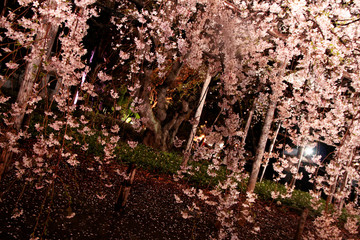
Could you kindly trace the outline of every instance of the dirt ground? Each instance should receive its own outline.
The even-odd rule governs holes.
[[[32,235],[45,239],[139,239],[208,239],[212,236],[216,239],[217,233],[215,208],[205,207],[202,214],[189,219],[183,219],[180,211],[186,208],[186,204],[191,202],[182,193],[183,186],[172,181],[171,176],[159,175],[138,169],[126,207],[121,213],[114,211],[114,206],[116,199],[116,193],[119,187],[119,182],[114,181],[112,186],[104,186],[97,174],[92,171],[85,170],[62,173],[54,185],[54,189],[46,187],[39,189],[34,188],[35,183],[24,185],[22,181],[17,180],[12,172],[7,173],[0,185],[0,239],[30,239]],[[240,239],[294,239],[299,217],[297,213],[287,208],[261,201],[257,201],[252,213],[260,227],[258,234],[252,234],[252,224],[245,224],[239,227],[238,235]],[[185,202],[178,205],[175,201],[174,194],[180,195]],[[310,220],[304,231],[311,229]],[[16,213],[23,212],[20,216],[15,218]],[[67,218],[73,214],[73,218]]]

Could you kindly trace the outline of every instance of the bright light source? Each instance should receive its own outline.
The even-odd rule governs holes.
[[[195,136],[194,139],[195,142],[199,142],[203,140],[205,138],[205,134],[201,134],[200,136]]]
[[[133,124],[132,119],[129,117],[128,116],[125,120],[126,124],[127,123]]]
[[[315,151],[314,152],[315,149],[311,147],[307,147],[309,146],[305,147],[304,154],[305,156],[309,156],[313,155]]]

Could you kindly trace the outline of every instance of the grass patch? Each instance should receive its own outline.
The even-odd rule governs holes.
[[[119,162],[125,164],[134,163],[138,166],[152,172],[162,173],[169,174],[175,174],[181,165],[181,156],[175,153],[165,152],[156,151],[144,145],[140,144],[134,149],[130,148],[126,143],[123,143],[117,147],[115,153]]]
[[[306,208],[310,209],[310,215],[314,216],[318,215],[325,209],[326,201],[320,198],[320,207],[317,209],[313,209],[311,206],[311,201],[312,197],[310,193],[295,189],[292,193],[291,197],[287,198],[283,198],[280,196],[275,199],[271,198],[271,192],[277,192],[283,195],[286,195],[286,187],[282,184],[268,180],[264,180],[261,182],[257,182],[254,192],[258,195],[260,199],[267,201],[278,201],[283,204],[299,212]],[[333,206],[332,205],[328,206],[330,211],[333,211]]]

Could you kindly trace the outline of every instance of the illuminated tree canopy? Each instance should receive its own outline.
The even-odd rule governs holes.
[[[161,151],[175,150],[183,154],[183,162],[175,178],[179,179],[200,171],[196,164],[205,164],[207,175],[216,179],[223,168],[227,179],[219,181],[210,192],[195,188],[185,190],[185,194],[217,207],[217,219],[220,224],[218,239],[237,239],[236,227],[240,219],[257,223],[250,212],[257,195],[253,192],[261,170],[271,159],[275,174],[272,181],[281,182],[289,172],[292,180],[286,183],[287,193],[271,192],[273,198],[289,198],[304,175],[300,168],[305,170],[311,184],[312,208],[319,209],[321,196],[326,199],[326,209],[313,221],[317,233],[307,239],[339,239],[340,231],[336,223],[342,209],[359,214],[358,205],[349,198],[352,190],[358,194],[359,167],[360,125],[360,2],[356,0],[287,0],[255,1],[235,0],[77,0],[71,1],[59,0],[20,1],[14,2],[5,1],[1,16],[0,47],[0,150],[0,181],[9,169],[15,169],[16,177],[25,181],[36,180],[38,188],[52,186],[60,172],[83,167],[80,155],[90,154],[98,166],[101,183],[114,173],[125,174],[116,158],[116,151],[126,143],[133,150],[141,143]],[[326,159],[313,149],[321,143],[335,149]],[[357,233],[356,217],[348,217],[344,228],[352,234]],[[186,219],[201,211],[195,206],[181,212]],[[246,200],[241,200],[238,183],[247,182]],[[31,150],[25,153],[20,150],[23,142],[31,142]],[[258,136],[248,137],[248,130],[251,122]],[[272,138],[275,143],[279,133],[283,140],[270,148],[268,143]],[[235,216],[232,209],[236,206],[242,208],[240,216]],[[288,157],[294,147],[298,147],[297,157]],[[253,167],[251,171],[246,170],[247,163]],[[331,203],[335,212],[328,210]],[[255,224],[254,231],[262,227]],[[177,202],[182,200],[176,195]]]

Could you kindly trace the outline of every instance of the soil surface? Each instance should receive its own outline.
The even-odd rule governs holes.
[[[115,180],[111,186],[102,184],[97,172],[86,170],[68,171],[63,173],[55,180],[54,189],[50,184],[40,189],[35,189],[35,181],[24,186],[23,181],[17,180],[10,170],[0,184],[0,239],[29,239],[33,235],[45,239],[169,239],[210,239],[211,235],[216,240],[218,231],[217,227],[215,208],[203,206],[201,215],[188,219],[183,219],[180,212],[185,209],[192,200],[185,197],[182,190],[185,186],[174,182],[170,176],[154,174],[138,169],[125,209],[119,213],[113,210],[120,183]],[[257,234],[252,233],[253,227],[250,223],[239,226],[239,239],[293,239],[295,234],[300,215],[286,207],[276,206],[267,202],[257,201],[252,213],[261,229]],[[179,195],[184,202],[178,205],[175,201],[174,194]],[[305,228],[305,232],[309,230],[310,221]],[[15,218],[16,213],[23,213]]]

